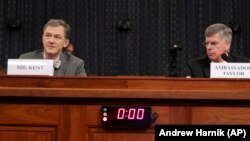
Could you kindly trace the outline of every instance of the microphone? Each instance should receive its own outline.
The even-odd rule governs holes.
[[[159,114],[155,112],[151,115],[151,123],[157,122],[156,121],[159,116]]]
[[[57,60],[55,61],[54,59],[54,64],[53,64],[56,69],[58,69],[61,65],[61,60]]]
[[[228,54],[222,54],[221,56],[223,60],[228,61],[228,57],[229,59]]]

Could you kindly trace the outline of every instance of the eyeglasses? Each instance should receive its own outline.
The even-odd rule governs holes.
[[[219,42],[215,41],[213,42],[205,42],[201,43],[204,45],[202,46],[208,47],[210,45],[212,47],[218,47],[219,44],[223,42]]]
[[[43,34],[44,38],[48,40],[53,39],[56,41],[62,40],[63,38],[63,37],[59,35],[45,34],[44,35]]]

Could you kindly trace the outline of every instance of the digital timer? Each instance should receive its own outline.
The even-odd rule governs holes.
[[[151,107],[129,107],[107,106],[103,106],[101,110],[102,110],[102,124],[107,127],[108,126],[133,126],[133,125],[137,126],[141,126],[145,127],[146,126],[150,126],[151,122]]]

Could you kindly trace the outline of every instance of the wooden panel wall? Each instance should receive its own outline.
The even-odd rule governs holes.
[[[64,136],[64,130],[63,132],[64,126],[64,119],[62,118],[64,115],[62,106],[52,105],[27,104],[0,104],[0,140],[3,141],[18,141],[24,139],[28,141],[40,140],[43,141],[48,141],[63,140]]]
[[[170,79],[159,77],[154,78],[134,77],[115,77],[105,78],[107,77],[79,78],[47,77],[28,77],[0,76],[0,141],[118,141],[136,141],[140,140],[147,141],[154,141],[154,124],[250,124],[250,95],[249,80],[233,80],[234,82],[226,80],[186,79]],[[158,115],[156,121],[152,123],[150,127],[145,129],[134,129],[128,126],[120,128],[110,129],[102,127],[101,122],[101,112],[100,110],[102,105],[148,106],[152,106],[152,114]]]

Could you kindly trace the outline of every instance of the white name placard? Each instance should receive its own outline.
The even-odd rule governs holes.
[[[250,63],[211,63],[210,66],[210,78],[250,78]]]
[[[53,64],[53,60],[47,59],[8,59],[7,75],[44,75],[53,76],[54,70]]]

